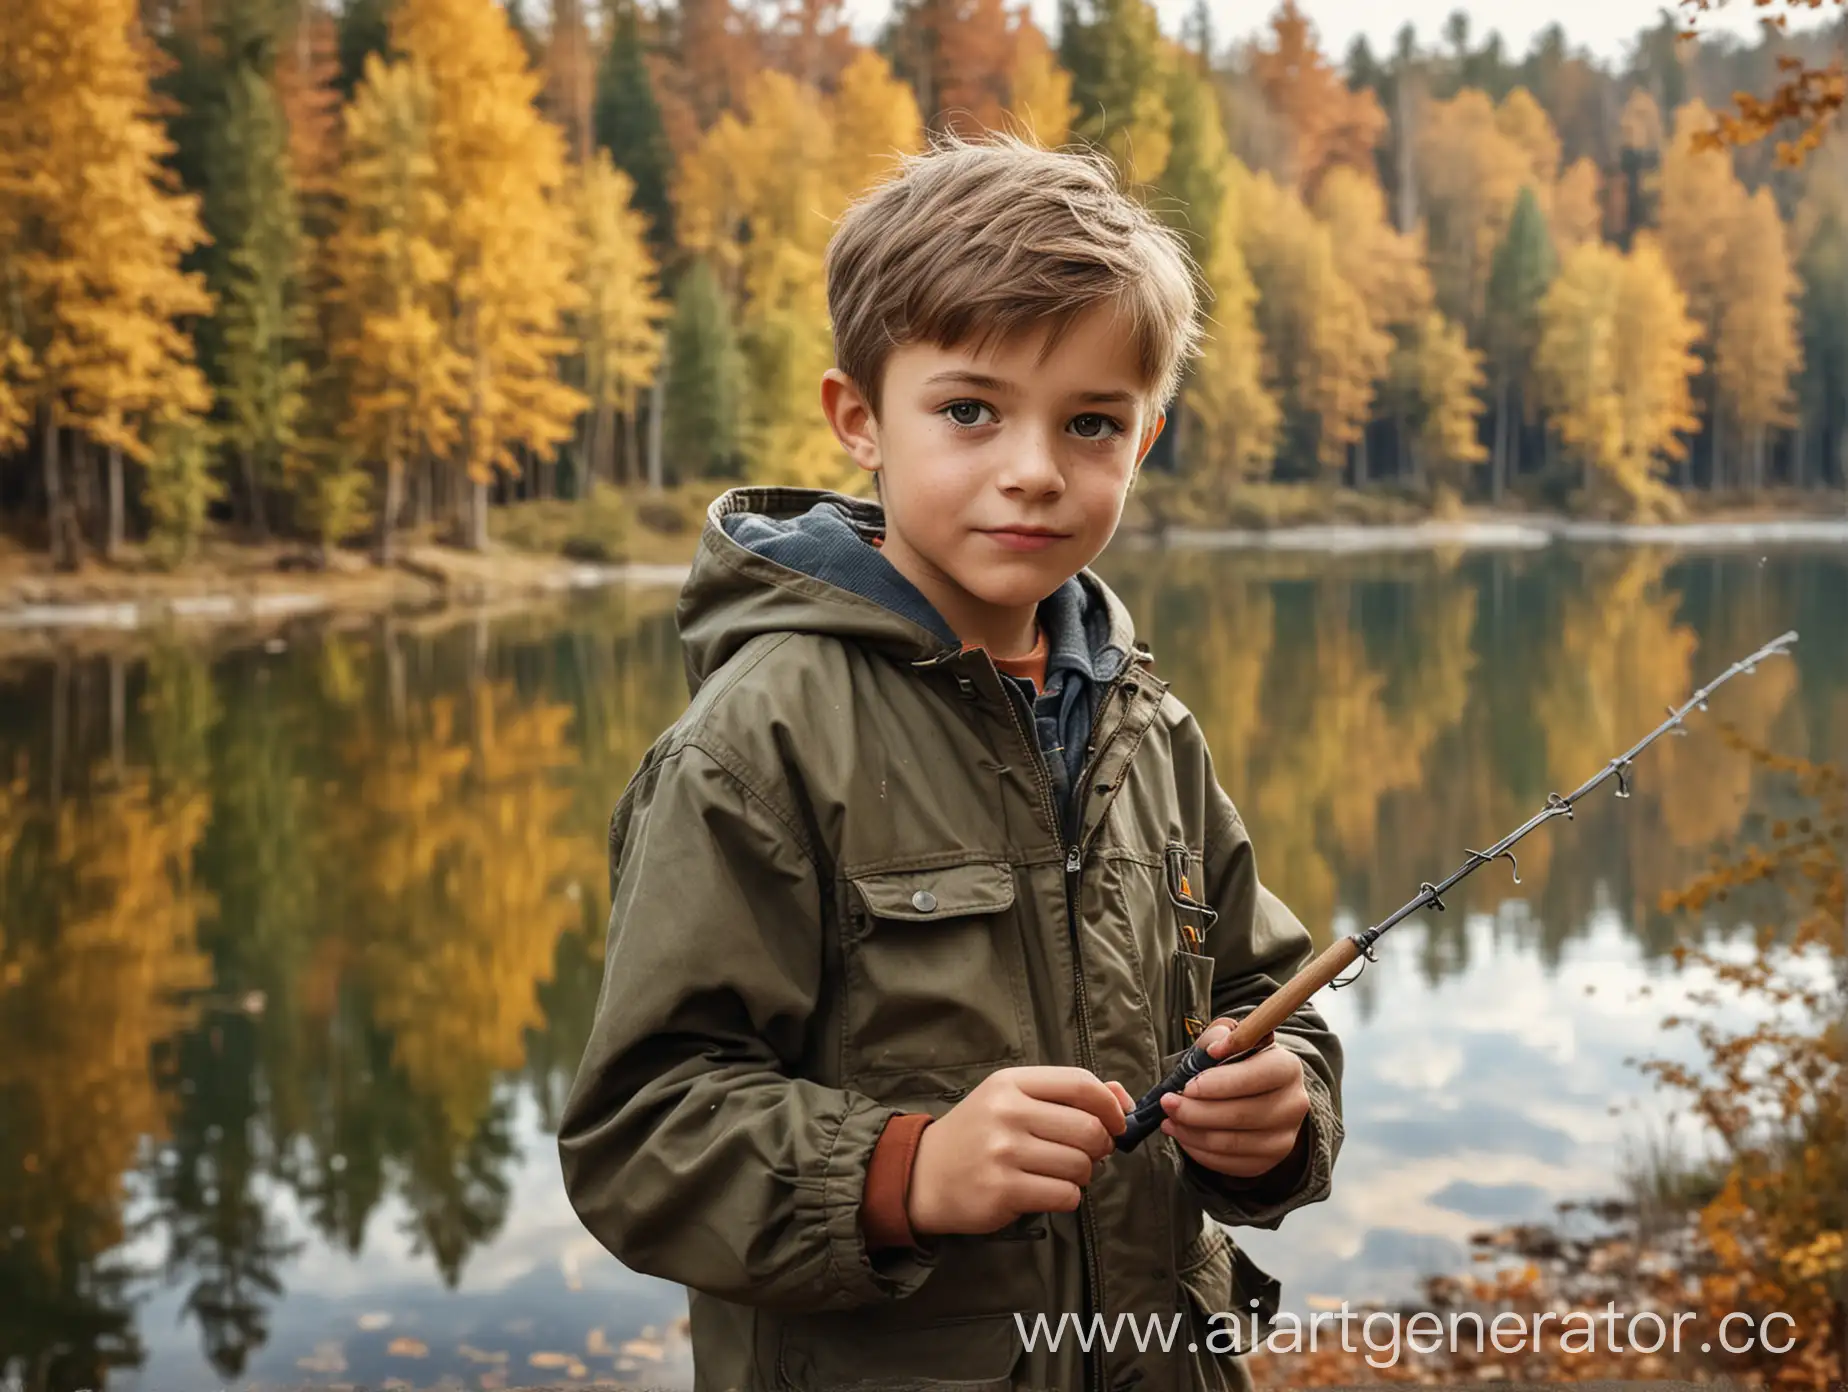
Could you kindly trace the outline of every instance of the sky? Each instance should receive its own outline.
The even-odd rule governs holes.
[[[1299,6],[1317,28],[1322,50],[1341,58],[1356,35],[1363,32],[1379,56],[1390,53],[1397,30],[1408,21],[1414,24],[1424,47],[1436,46],[1449,13],[1459,8],[1469,13],[1475,43],[1495,29],[1501,33],[1505,49],[1517,57],[1526,52],[1533,36],[1555,21],[1562,24],[1571,46],[1589,48],[1597,57],[1620,61],[1638,31],[1656,24],[1663,8],[1659,0],[1555,0],[1541,4],[1486,3],[1482,0],[1340,0],[1299,0]],[[1275,8],[1277,0],[1208,0],[1217,47],[1259,31]],[[1757,22],[1751,0],[1729,0],[1722,8],[1697,19],[1700,32],[1730,32],[1750,37]],[[856,35],[869,41],[876,24],[889,9],[889,0],[846,0]],[[1166,33],[1177,34],[1193,0],[1154,0]],[[1031,0],[1035,20],[1050,34],[1056,34],[1058,0]]]

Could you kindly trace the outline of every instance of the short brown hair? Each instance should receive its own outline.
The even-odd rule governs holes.
[[[1180,236],[1122,190],[1110,156],[1091,147],[1042,148],[1008,132],[994,132],[974,143],[951,131],[938,136],[923,153],[903,155],[894,173],[859,196],[843,214],[826,249],[825,271],[836,364],[863,391],[877,416],[884,368],[894,347],[922,341],[947,349],[969,343],[979,352],[993,338],[1007,339],[1048,319],[1051,325],[1041,362],[1083,311],[1113,301],[1127,314],[1148,404],[1163,409],[1177,392],[1187,362],[1200,344],[1198,270]]]

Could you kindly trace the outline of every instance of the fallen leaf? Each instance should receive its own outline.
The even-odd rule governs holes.
[[[503,1351],[483,1351],[463,1343],[458,1350],[460,1355],[471,1362],[493,1364],[501,1364],[507,1362],[508,1354]]]
[[[606,1356],[611,1354],[615,1351],[609,1343],[602,1327],[596,1327],[591,1330],[587,1338],[586,1347],[588,1353],[594,1356]]]
[[[357,1322],[360,1329],[370,1331],[382,1329],[388,1326],[392,1321],[392,1317],[389,1313],[379,1312],[369,1312],[359,1316]]]
[[[570,1355],[558,1352],[542,1351],[531,1354],[529,1364],[534,1367],[543,1368],[566,1368],[574,1361]]]
[[[422,1358],[428,1355],[428,1347],[421,1341],[408,1336],[401,1336],[391,1341],[387,1349],[388,1355]]]
[[[624,1342],[621,1349],[623,1354],[658,1362],[664,1359],[664,1350],[660,1342],[644,1339],[631,1339]]]

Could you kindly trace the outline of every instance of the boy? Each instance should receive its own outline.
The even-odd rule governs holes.
[[[1218,782],[1196,721],[1155,673],[1122,603],[1092,572],[1199,334],[1191,264],[1179,240],[1119,190],[1103,157],[947,137],[862,198],[837,226],[826,263],[837,363],[822,379],[823,410],[879,500],[792,488],[733,489],[714,502],[678,610],[692,704],[645,757],[610,822],[612,913],[602,996],[558,1141],[570,1198],[588,1229],[630,1268],[686,1284],[698,1390],[909,1386],[1165,1392],[1250,1385],[1223,1310],[1245,1337],[1276,1286],[1232,1248],[1218,1222],[1274,1228],[1288,1210],[1326,1197],[1340,1137],[1340,1046],[1313,1009],[1302,1009],[1261,1053],[1204,1074],[1141,1148],[1115,1153],[1124,1113],[1214,1018],[1244,1014],[1309,958],[1309,934],[1259,882],[1245,825]],[[1093,1316],[1180,1331],[1169,1346],[1033,1336]]]

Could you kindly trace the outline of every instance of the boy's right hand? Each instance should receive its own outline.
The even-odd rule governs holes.
[[[1104,1082],[1084,1068],[1065,1066],[1023,1066],[996,1070],[939,1119],[922,1129],[913,1161],[906,1209],[912,1229],[917,1235],[989,1233],[998,1230],[1024,1214],[1075,1210],[1102,1161],[1114,1152],[1113,1139],[1125,1129],[1125,1115],[1135,1104],[1120,1084]]]

